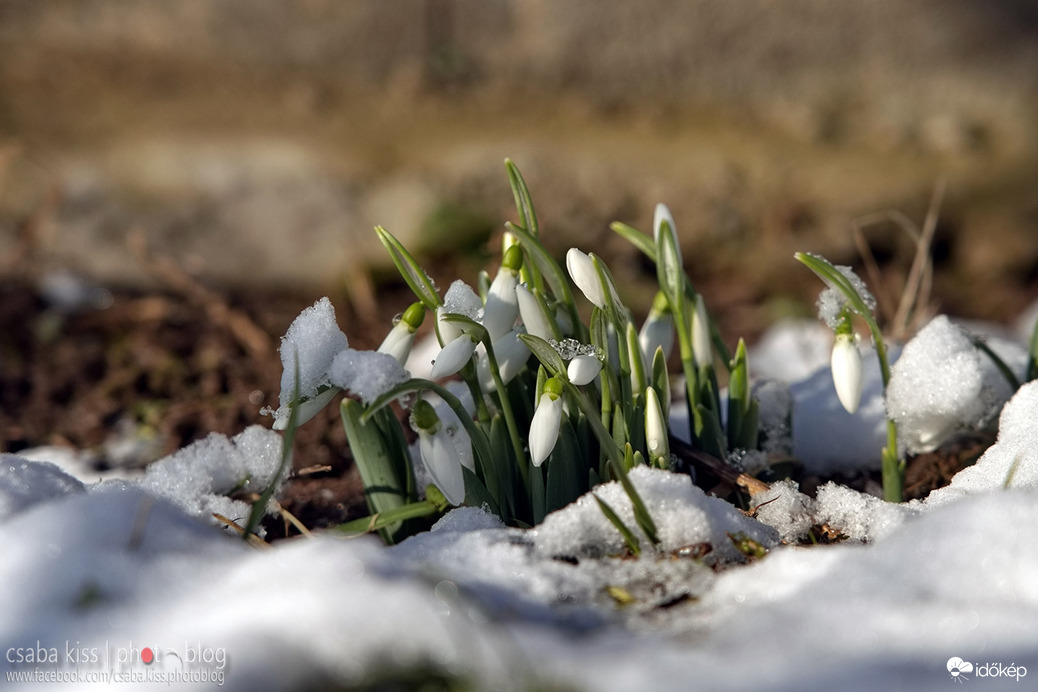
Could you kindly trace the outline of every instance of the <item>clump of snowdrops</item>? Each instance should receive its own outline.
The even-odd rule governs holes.
[[[623,301],[608,266],[597,255],[572,247],[565,256],[565,268],[546,250],[527,186],[513,162],[505,161],[519,219],[506,224],[501,260],[493,276],[483,272],[475,288],[456,280],[443,294],[404,246],[385,228],[375,231],[417,299],[394,324],[377,352],[351,350],[326,298],[298,317],[282,341],[282,401],[274,426],[289,429],[305,421],[342,392],[341,414],[353,456],[362,478],[371,515],[341,527],[348,532],[378,531],[388,543],[398,541],[418,530],[417,520],[463,504],[487,508],[512,526],[530,526],[608,480],[621,481],[632,502],[640,530],[655,543],[657,528],[626,474],[639,463],[670,470],[678,467],[670,419],[672,362],[677,362],[684,385],[687,427],[678,437],[691,441],[691,452],[719,463],[758,448],[758,405],[751,393],[746,348],[741,340],[732,356],[713,328],[704,302],[685,274],[674,221],[664,204],[656,207],[651,236],[619,222],[611,227],[655,263],[659,291],[647,320],[639,326]],[[405,369],[417,331],[425,320],[432,320],[440,348],[428,378],[415,377]],[[632,553],[640,550],[636,535],[603,500],[596,498],[602,510],[623,535]],[[728,394],[723,404],[714,363],[728,369]],[[418,441],[410,444],[402,426],[408,425]]]

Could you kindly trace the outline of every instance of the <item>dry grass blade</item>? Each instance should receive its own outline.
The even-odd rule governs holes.
[[[243,536],[245,532],[244,528],[240,526],[233,520],[219,513],[213,513],[212,516],[220,522],[235,531],[239,536]],[[264,541],[254,534],[247,535],[246,541],[252,546],[259,548],[271,548],[272,546]]]
[[[911,322],[913,318],[920,320],[924,317],[925,307],[929,301],[929,292],[932,279],[932,260],[930,254],[940,208],[943,201],[946,185],[942,178],[936,185],[922,230],[917,243],[916,252],[893,323],[894,336],[903,337],[913,326]]]
[[[127,245],[130,252],[162,281],[193,303],[204,309],[212,322],[226,327],[250,357],[259,360],[267,358],[274,352],[273,341],[269,335],[244,313],[231,307],[223,297],[208,288],[175,263],[152,253],[141,230],[136,229],[127,236]]]

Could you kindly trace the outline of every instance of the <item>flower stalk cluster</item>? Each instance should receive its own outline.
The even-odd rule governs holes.
[[[433,327],[440,346],[429,379],[393,376],[374,396],[354,397],[349,375],[326,380],[347,384],[288,402],[292,410],[323,405],[327,391],[347,393],[340,408],[350,446],[365,485],[371,516],[343,526],[346,531],[378,530],[389,543],[399,540],[415,530],[414,518],[438,513],[455,504],[485,506],[513,525],[533,525],[608,479],[621,481],[630,497],[640,535],[656,544],[656,527],[626,475],[637,463],[675,469],[671,440],[671,375],[668,365],[677,346],[690,423],[680,436],[722,463],[729,451],[757,448],[757,403],[750,394],[746,347],[740,342],[732,358],[712,326],[703,296],[695,291],[686,275],[673,219],[664,205],[656,207],[651,237],[621,223],[612,227],[655,262],[659,291],[646,321],[638,326],[606,264],[595,253],[571,248],[562,267],[545,248],[528,190],[516,166],[506,161],[519,219],[507,224],[500,263],[493,278],[484,273],[475,289],[457,280],[443,295],[403,245],[381,226],[375,231],[418,301],[401,316],[378,350],[403,368],[426,314],[435,316]],[[723,416],[715,366],[719,362],[729,370],[727,409]],[[603,507],[634,553],[639,549],[638,534]],[[403,406],[416,442],[409,444],[394,409]]]

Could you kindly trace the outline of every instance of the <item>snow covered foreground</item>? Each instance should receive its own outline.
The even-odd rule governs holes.
[[[0,466],[0,662],[6,684],[20,676],[24,687],[65,680],[87,688],[134,681],[140,689],[219,686],[232,689],[293,689],[381,682],[432,673],[470,683],[475,689],[712,690],[946,689],[963,680],[973,689],[1028,689],[1038,676],[1038,383],[1020,389],[1001,414],[999,440],[979,461],[925,501],[893,506],[832,484],[811,500],[786,483],[756,499],[758,520],[703,492],[682,476],[641,468],[631,473],[661,531],[661,554],[619,560],[621,539],[589,497],[552,515],[534,531],[511,530],[477,508],[455,509],[431,531],[387,550],[370,538],[347,540],[326,536],[282,542],[267,551],[247,547],[199,518],[215,511],[240,519],[242,509],[217,498],[246,469],[260,485],[277,463],[279,436],[255,427],[230,440],[215,436],[154,465],[143,479],[85,485],[56,466],[5,455]],[[852,538],[839,545],[800,549],[779,543],[822,521]],[[634,526],[626,495],[612,483],[598,492]],[[768,556],[747,562],[732,538],[751,541],[770,550]]]

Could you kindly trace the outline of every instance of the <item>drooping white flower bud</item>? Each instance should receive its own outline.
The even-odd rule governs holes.
[[[563,410],[562,385],[557,378],[552,377],[546,382],[532,419],[528,438],[530,450],[531,462],[538,467],[548,458],[554,448],[558,438]]]
[[[517,284],[515,290],[520,316],[527,332],[547,341],[555,337],[541,302],[535,294],[523,284]]]
[[[831,356],[831,368],[835,389],[840,402],[848,413],[854,414],[858,409],[862,392],[863,368],[861,356],[852,334],[846,333],[837,333]]]
[[[601,282],[590,256],[575,248],[570,248],[566,256],[567,269],[573,282],[591,303],[600,308],[604,308],[606,304],[605,296]]]
[[[597,377],[602,368],[602,364],[600,360],[593,355],[587,354],[580,354],[573,357],[570,361],[567,367],[567,375],[571,383],[578,386],[582,386],[590,383]]]
[[[402,365],[406,364],[408,358],[415,339],[415,333],[424,320],[425,314],[425,309],[422,303],[416,302],[409,307],[387,335],[379,347],[378,352],[390,355]]]
[[[493,341],[493,348],[498,367],[498,372],[503,384],[507,385],[520,373],[530,356],[530,352],[526,345],[518,338],[519,331],[513,330]],[[484,392],[492,392],[496,390],[496,384],[491,373],[489,359],[481,345],[477,349],[477,374],[479,378],[480,385]]]
[[[483,316],[483,324],[492,339],[496,339],[510,331],[513,327],[519,310],[516,288],[518,281],[518,274],[523,258],[521,246],[513,245],[506,250],[501,266],[489,288]]]
[[[421,457],[432,480],[451,504],[456,506],[464,502],[465,498],[464,476],[462,470],[461,457],[450,434],[442,424],[433,406],[423,399],[418,401],[411,413],[411,426],[418,434]]]
[[[434,361],[431,373],[432,379],[438,379],[456,374],[460,369],[466,365],[473,355],[477,344],[467,335],[463,333],[445,345],[441,350]]]

